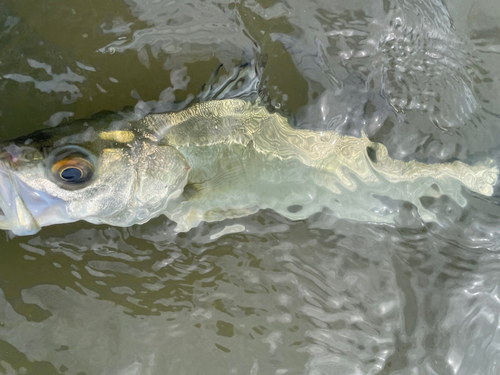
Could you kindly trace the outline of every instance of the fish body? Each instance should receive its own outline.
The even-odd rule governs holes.
[[[326,207],[331,209],[343,218],[367,221],[393,223],[393,216],[379,214],[385,206],[376,196],[387,196],[394,200],[410,201],[417,206],[422,217],[428,221],[436,218],[421,205],[420,198],[427,195],[436,196],[446,194],[464,205],[466,201],[461,194],[462,186],[485,196],[490,196],[497,181],[498,171],[492,160],[473,166],[457,161],[452,163],[428,164],[413,161],[407,162],[391,159],[384,145],[370,141],[364,133],[360,138],[340,135],[333,131],[318,131],[291,128],[286,118],[276,113],[271,113],[263,106],[243,100],[229,99],[198,104],[180,113],[154,115],[145,121],[160,125],[159,139],[177,148],[191,168],[186,189],[185,199],[171,206],[167,216],[178,223],[178,230],[186,231],[204,221],[218,221],[226,218],[244,216],[264,208],[270,208],[291,219],[304,219]]]
[[[340,217],[358,220],[391,223],[394,219],[392,213],[385,213],[380,196],[413,203],[424,220],[434,220],[435,216],[421,205],[420,198],[427,195],[436,196],[446,194],[464,206],[466,202],[461,193],[462,187],[487,196],[491,195],[498,176],[498,167],[491,160],[472,166],[459,162],[426,165],[415,161],[405,162],[392,159],[382,144],[371,142],[363,133],[360,138],[340,135],[332,131],[317,131],[292,128],[284,116],[269,111],[259,100],[231,98],[216,100],[210,98],[178,112],[151,114],[139,119],[127,115],[108,112],[51,129],[39,131],[0,145],[0,227],[19,235],[34,234],[44,226],[81,220],[118,226],[140,224],[162,214],[177,222],[177,231],[186,231],[204,221],[214,221],[244,216],[266,208],[271,209],[291,219],[302,219],[329,207]]]

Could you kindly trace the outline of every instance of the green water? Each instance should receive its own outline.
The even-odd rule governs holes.
[[[426,206],[447,218],[439,224],[422,224],[413,206],[387,200],[387,210],[399,210],[395,226],[339,220],[329,211],[295,223],[267,210],[242,219],[202,225],[187,233],[175,234],[174,224],[162,216],[140,227],[117,228],[79,223],[49,227],[32,237],[17,237],[0,232],[0,374],[142,375],[151,374],[497,374],[500,368],[499,289],[500,212],[496,195],[490,200],[467,192],[469,203],[464,208],[446,197],[428,201]],[[117,110],[143,102],[181,101],[196,94],[221,62],[227,71],[252,57],[268,56],[265,76],[271,100],[297,127],[328,128],[357,137],[363,129],[372,140],[384,143],[394,158],[429,162],[473,159],[484,154],[496,158],[500,126],[500,8],[493,0],[435,1],[244,1],[240,2],[125,0],[89,1],[0,0],[0,141],[58,124],[63,119],[85,118],[101,110]]]

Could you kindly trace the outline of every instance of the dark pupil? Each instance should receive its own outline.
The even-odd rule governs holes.
[[[69,182],[71,182],[79,180],[82,176],[82,172],[80,169],[76,168],[67,168],[61,172],[61,177],[65,180]]]

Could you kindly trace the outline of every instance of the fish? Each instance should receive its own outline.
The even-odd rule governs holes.
[[[202,223],[247,216],[263,209],[270,209],[292,220],[302,220],[327,208],[340,218],[379,223],[394,223],[396,212],[387,209],[386,199],[413,203],[423,221],[437,221],[436,214],[424,207],[422,197],[447,195],[464,207],[467,202],[462,188],[486,196],[492,196],[498,177],[498,168],[493,158],[471,165],[459,161],[430,164],[392,159],[384,145],[370,140],[364,132],[358,137],[338,134],[333,130],[311,130],[292,127],[287,117],[270,107],[261,83],[261,73],[253,63],[238,67],[222,84],[215,84],[216,71],[195,100],[181,110],[137,116],[135,112],[101,112],[89,118],[66,123],[50,129],[44,129],[0,144],[0,228],[19,236],[36,234],[42,227],[79,221],[123,227],[145,223],[155,217],[162,215],[177,223],[176,231],[186,232]]]

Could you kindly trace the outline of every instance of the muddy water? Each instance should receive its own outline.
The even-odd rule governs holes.
[[[175,234],[174,224],[161,216],[144,225],[125,229],[80,223],[50,227],[31,237],[0,235],[0,374],[125,374],[497,374],[500,370],[499,289],[500,214],[498,194],[489,199],[464,191],[469,202],[463,207],[447,197],[425,199],[424,206],[446,218],[438,223],[424,224],[412,204],[387,200],[387,210],[398,212],[394,226],[338,220],[329,210],[300,222],[291,222],[268,210],[240,219],[202,225],[187,233]],[[363,129],[372,140],[384,143],[393,158],[431,162],[458,160],[472,162],[488,156],[499,160],[500,106],[500,9],[494,0],[274,1],[245,1],[241,2],[122,0],[97,1],[0,0],[0,139],[6,139],[101,111],[179,101],[196,94],[220,62],[229,70],[243,61],[268,55],[266,70],[270,99],[297,127],[333,130],[358,137]]]

